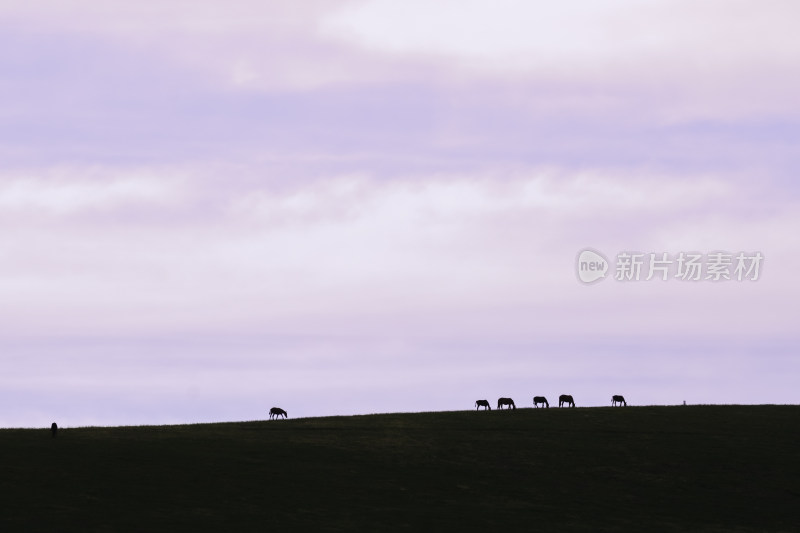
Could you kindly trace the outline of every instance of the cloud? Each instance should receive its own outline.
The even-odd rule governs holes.
[[[577,283],[573,269],[576,252],[591,245],[610,255],[626,249],[674,253],[711,246],[735,252],[761,250],[771,262],[792,261],[776,238],[758,238],[762,235],[784,235],[793,218],[791,201],[774,214],[750,212],[748,221],[740,217],[755,194],[746,187],[713,177],[646,175],[636,177],[533,168],[506,175],[468,174],[410,176],[386,181],[367,175],[344,175],[269,188],[247,181],[229,181],[223,190],[199,170],[190,195],[144,180],[112,182],[93,191],[85,181],[40,188],[6,187],[0,197],[14,199],[17,209],[45,210],[59,217],[18,219],[14,236],[4,242],[3,300],[9,304],[5,319],[23,329],[32,327],[62,330],[134,332],[181,330],[245,331],[258,327],[293,332],[389,332],[402,323],[409,335],[448,335],[467,327],[463,334],[525,336],[530,329],[562,333],[575,327],[589,331],[627,331],[627,324],[615,324],[613,312],[587,322],[582,317],[607,307],[653,333],[661,330],[658,322],[625,303],[668,309],[691,300],[698,310],[674,315],[675,326],[694,333],[693,321],[713,303],[702,300],[711,287],[666,287],[653,283],[627,287],[607,282],[594,293]],[[762,298],[773,297],[789,277],[778,269],[757,284]],[[79,211],[104,210],[105,224],[86,224]],[[741,289],[730,285],[715,298],[735,298]],[[762,326],[776,317],[762,316],[754,320]],[[781,317],[773,325],[779,331],[788,322]],[[126,216],[132,202],[141,210]]]
[[[164,207],[174,203],[182,194],[177,182],[166,177],[160,177],[146,171],[125,171],[97,168],[81,169],[57,168],[27,176],[23,173],[6,172],[0,175],[0,217],[35,215],[67,216],[91,213],[106,213],[130,207],[151,206]]]
[[[297,4],[235,0],[223,3],[212,0],[197,1],[171,0],[152,5],[125,4],[112,6],[98,0],[74,0],[62,2],[46,0],[30,2],[2,2],[0,16],[5,15],[9,31],[38,35],[44,34],[63,41],[83,40],[104,43],[113,50],[131,51],[140,56],[151,56],[154,61],[172,63],[182,70],[200,74],[206,84],[228,90],[286,90],[309,89],[356,79],[365,79],[363,69],[377,70],[396,79],[392,68],[362,54],[356,57],[343,46],[320,37],[317,28],[319,19],[348,1],[313,0]]]
[[[397,3],[386,0],[371,0],[345,6],[324,20],[323,29],[366,47],[399,54],[435,54],[471,66],[487,69],[513,69],[570,73],[576,70],[592,75],[608,69],[647,67],[650,75],[657,75],[651,68],[715,69],[748,68],[765,62],[795,68],[793,59],[800,50],[800,41],[793,30],[791,19],[799,10],[792,2],[705,2],[701,5],[688,1],[573,1],[559,4],[506,0],[491,3],[479,0],[438,2],[435,9],[421,1]]]
[[[112,18],[102,2],[83,1],[70,4],[3,4],[8,21],[0,33],[0,58],[7,66],[0,92],[0,114],[8,123],[0,133],[0,154],[15,163],[181,163],[201,155],[207,160],[257,160],[267,153],[293,156],[306,166],[340,160],[333,173],[381,170],[388,175],[421,168],[450,171],[513,164],[568,166],[659,166],[691,170],[771,166],[771,171],[793,175],[792,149],[798,136],[795,63],[785,60],[772,43],[784,38],[791,56],[795,40],[779,23],[766,39],[732,40],[721,34],[716,52],[705,46],[683,50],[682,25],[701,26],[711,18],[702,8],[686,7],[700,18],[668,14],[661,17],[662,2],[618,11],[599,1],[586,8],[599,18],[572,20],[560,7],[502,4],[497,12],[487,13],[488,3],[465,3],[462,18],[454,17],[453,34],[441,30],[441,39],[461,43],[459,35],[485,19],[488,28],[525,19],[525,9],[544,10],[542,25],[562,18],[612,34],[618,16],[649,31],[662,18],[666,54],[675,67],[653,59],[635,43],[625,44],[619,54],[597,45],[575,51],[567,32],[545,37],[537,31],[520,33],[519,46],[545,46],[540,39],[553,39],[553,61],[566,65],[561,71],[535,66],[522,70],[502,67],[512,33],[486,29],[491,68],[475,67],[455,52],[442,55],[422,37],[407,42],[410,52],[395,52],[351,38],[376,29],[400,7],[366,3],[303,4],[302,8],[244,2],[203,4],[195,10],[182,2],[166,2],[155,7],[125,6]],[[778,15],[769,10],[757,17],[746,3],[721,15],[721,32],[734,32],[731,17],[752,18],[755,32]],[[325,25],[342,10],[344,19],[364,9],[376,23],[349,30]],[[425,9],[419,27],[453,16],[454,4],[444,2],[439,9]],[[694,73],[692,60],[705,54],[722,55]],[[510,16],[518,6],[523,15]]]
[[[326,14],[321,25],[323,35],[393,59],[412,58],[419,63],[434,62],[452,79],[516,79],[541,84],[560,84],[569,88],[567,94],[588,86],[596,94],[602,90],[618,93],[629,90],[658,99],[655,109],[663,122],[680,122],[692,117],[725,118],[782,113],[790,108],[796,117],[797,110],[792,96],[800,87],[800,68],[794,59],[800,52],[800,41],[791,22],[800,12],[793,2],[716,1],[699,3],[688,1],[603,1],[579,0],[557,4],[519,0],[487,2],[481,0],[437,2],[435,10],[424,1],[394,2],[387,0],[369,0],[344,6],[333,14]]]
[[[655,212],[674,213],[706,205],[712,198],[723,202],[735,195],[734,186],[727,181],[709,176],[669,176],[651,172],[643,175],[629,171],[616,173],[601,170],[567,171],[547,167],[541,168],[509,170],[504,172],[442,173],[382,181],[358,175],[332,176],[275,192],[261,190],[245,194],[234,201],[230,208],[232,212],[274,223],[287,222],[328,225],[343,220],[369,219],[371,224],[378,220],[382,221],[381,225],[414,223],[430,228],[449,220],[477,220],[479,224],[494,217],[511,217],[520,212],[535,213],[539,216],[557,216],[569,220],[606,216],[611,213],[633,216]]]

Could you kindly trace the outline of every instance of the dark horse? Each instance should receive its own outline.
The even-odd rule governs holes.
[[[573,397],[570,395],[560,395],[559,398],[559,407],[561,407],[565,404],[566,404],[571,407],[575,407],[575,403]]]
[[[513,399],[509,398],[499,398],[497,404],[497,408],[499,409],[503,409],[503,406],[510,406],[510,408],[516,409]]]
[[[277,418],[281,416],[285,418],[288,418],[286,411],[282,409],[277,407],[274,407],[270,409],[269,416],[270,419]]]
[[[627,406],[624,396],[620,395],[613,395],[612,398],[612,406],[620,405]]]
[[[535,396],[533,399],[534,406],[536,407],[540,404],[542,404],[548,408],[549,408],[549,404],[546,398],[547,397],[539,396]]]
[[[491,410],[490,404],[489,404],[488,400],[483,399],[485,400],[478,400],[475,402],[476,408],[477,411],[480,407],[484,407],[486,411],[486,409]]]

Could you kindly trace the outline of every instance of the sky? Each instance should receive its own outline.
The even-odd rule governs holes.
[[[800,266],[800,34],[796,30],[800,7],[795,1],[713,0],[573,0],[561,3],[515,0],[369,0],[108,2],[100,0],[0,0],[0,427],[166,424],[265,419],[273,405],[295,417],[473,409],[475,400],[513,397],[519,407],[532,407],[533,395],[572,394],[578,406],[609,406],[612,394],[624,394],[631,405],[721,403],[798,403]],[[589,284],[581,280],[579,254],[589,248],[606,264],[606,275]],[[698,280],[681,278],[679,257],[700,256],[703,269]],[[711,276],[716,252],[729,259],[728,279]],[[624,269],[624,257],[634,255],[644,261],[639,279]],[[667,280],[647,271],[653,259],[668,260]],[[758,266],[737,280],[738,255]]]

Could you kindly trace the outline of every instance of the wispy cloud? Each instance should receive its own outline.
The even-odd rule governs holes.
[[[279,324],[293,331],[331,331],[352,320],[348,330],[356,331],[363,319],[377,329],[391,329],[394,319],[416,324],[407,333],[427,334],[427,320],[416,321],[421,308],[438,309],[453,315],[442,318],[441,326],[449,330],[465,314],[477,317],[506,308],[510,325],[522,302],[532,314],[587,295],[575,282],[572,261],[577,250],[590,244],[612,252],[641,247],[643,252],[692,250],[709,246],[772,252],[787,235],[795,204],[787,203],[777,212],[764,213],[747,206],[758,193],[711,177],[641,175],[633,179],[608,173],[577,173],[535,168],[505,175],[423,175],[391,180],[365,175],[346,175],[276,187],[230,181],[225,189],[199,176],[190,195],[166,179],[127,178],[94,185],[75,179],[66,184],[25,186],[13,181],[0,191],[3,207],[51,214],[51,220],[18,218],[14,240],[6,242],[5,299],[19,306],[6,320],[23,323],[38,315],[37,327],[78,329],[87,334],[101,326],[123,333],[129,328],[245,329],[256,323]],[[661,285],[645,292],[659,294],[655,306],[688,298],[685,292]],[[659,322],[645,319],[643,332],[659,333]],[[627,325],[607,326],[621,334]],[[102,224],[86,227],[92,219]]]
[[[146,172],[106,170],[96,168],[82,169],[55,168],[33,176],[13,173],[3,173],[0,177],[0,217],[37,215],[42,216],[59,216],[98,213],[109,213],[128,208],[148,205],[163,208],[173,205],[181,196],[180,186],[168,177],[159,177]]]
[[[599,1],[579,0],[556,5],[518,0],[503,0],[489,4],[481,1],[443,1],[421,18],[425,3],[420,1],[397,3],[386,0],[371,0],[348,5],[323,19],[323,31],[362,46],[394,54],[421,54],[434,55],[467,69],[512,70],[571,77],[604,75],[605,82],[625,72],[631,77],[634,69],[647,69],[648,76],[636,76],[633,82],[650,83],[674,76],[679,72],[705,75],[764,66],[795,70],[794,58],[800,49],[800,41],[793,31],[790,15],[798,10],[792,2],[772,2],[767,5],[743,1],[732,2],[716,1],[700,4],[688,1]]]

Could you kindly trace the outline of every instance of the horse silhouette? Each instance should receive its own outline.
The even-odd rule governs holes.
[[[497,408],[499,409],[503,409],[503,406],[510,406],[510,408],[516,409],[515,403],[514,403],[513,399],[509,398],[499,398],[497,404]]]
[[[575,403],[573,397],[570,395],[560,395],[559,398],[559,407],[561,407],[565,404],[566,404],[571,407],[575,407]]]
[[[487,409],[491,410],[490,404],[489,404],[488,400],[483,399],[485,400],[477,400],[475,403],[476,407],[476,411],[480,409],[480,407],[484,407],[486,411]]]
[[[270,419],[281,417],[288,418],[288,416],[286,411],[282,409],[277,407],[274,407],[270,409],[269,416]]]
[[[534,406],[538,408],[538,404],[542,404],[549,408],[549,404],[546,398],[547,397],[539,396],[535,396],[533,399]]]
[[[625,400],[624,396],[620,395],[613,395],[612,398],[612,406],[620,405],[625,406],[627,406],[626,400]]]
[[[51,434],[53,438],[55,438],[57,434],[58,427],[56,423],[54,421],[51,425]]]

